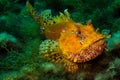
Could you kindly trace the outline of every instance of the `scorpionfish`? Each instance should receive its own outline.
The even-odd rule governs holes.
[[[59,63],[63,64],[66,70],[70,72],[73,72],[77,70],[78,69],[78,65],[79,63],[83,63],[91,60],[95,58],[100,55],[103,51],[106,45],[106,42],[105,35],[102,34],[95,30],[91,22],[89,21],[86,25],[80,24],[82,23],[74,22],[70,17],[70,15],[66,8],[66,10],[64,10],[64,13],[59,12],[61,13],[60,14],[56,16],[52,16],[51,11],[52,10],[45,10],[40,14],[39,15],[28,1],[26,4],[26,5],[30,14],[33,18],[34,19],[40,24],[42,30],[43,28],[44,32],[44,33],[47,40],[43,41],[40,46],[40,52],[39,52],[41,57],[54,63]]]

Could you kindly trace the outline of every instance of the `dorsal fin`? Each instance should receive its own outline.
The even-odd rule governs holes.
[[[28,10],[28,11],[34,20],[35,19],[41,26],[43,22],[42,18],[38,15],[36,11],[28,1],[26,2],[26,6]],[[44,26],[42,26],[42,27],[43,27]]]

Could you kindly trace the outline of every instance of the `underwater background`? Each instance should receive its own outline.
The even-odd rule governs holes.
[[[79,22],[83,24],[87,24],[87,21],[92,20],[92,23],[95,29],[99,29],[99,32],[109,36],[110,37],[106,39],[106,47],[102,54],[94,59],[87,62],[77,64],[79,65],[78,71],[74,72],[75,73],[68,72],[62,68],[61,64],[54,65],[56,64],[41,58],[39,48],[40,44],[44,45],[44,41],[48,38],[44,35],[44,31],[39,27],[42,25],[40,25],[31,17],[26,5],[27,0],[0,0],[0,80],[120,80],[120,0],[29,0],[29,2],[34,8],[38,13],[40,13],[44,10],[49,9],[51,9],[53,15],[58,15],[60,11],[61,12],[62,12],[66,9],[68,9],[68,13],[69,11],[71,17],[75,22]]]

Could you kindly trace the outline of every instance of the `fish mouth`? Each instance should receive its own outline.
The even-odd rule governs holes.
[[[80,63],[86,62],[91,60],[102,54],[103,51],[106,45],[106,41],[105,38],[100,38],[102,39],[99,39],[95,41],[86,48],[82,50],[75,54],[73,53],[69,53],[70,58],[68,59],[73,62]]]

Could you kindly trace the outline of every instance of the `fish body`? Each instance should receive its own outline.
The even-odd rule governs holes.
[[[46,39],[49,39],[49,43],[43,42],[44,44],[41,44],[40,47],[40,53],[41,57],[42,57],[49,60],[50,61],[56,63],[62,63],[68,71],[72,72],[77,70],[78,69],[78,65],[79,63],[83,63],[91,60],[96,58],[97,56],[101,55],[106,45],[106,42],[105,35],[102,34],[95,30],[91,22],[92,21],[87,21],[89,22],[85,25],[82,24],[74,21],[70,18],[70,15],[66,8],[63,13],[60,12],[60,14],[56,16],[52,16],[51,11],[52,10],[46,10],[40,13],[42,14],[38,15],[34,8],[32,6],[28,1],[26,4],[26,5],[31,16],[39,23],[42,28],[44,28],[44,33],[46,37]],[[55,50],[53,46],[54,46],[52,42],[56,42],[57,44],[57,49],[55,46]],[[45,45],[45,44],[49,44],[50,43],[49,47]],[[44,48],[46,49],[44,53],[44,51],[41,51],[45,49]],[[50,49],[54,49],[52,50],[50,52]],[[42,47],[43,49],[41,49]]]

